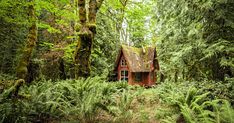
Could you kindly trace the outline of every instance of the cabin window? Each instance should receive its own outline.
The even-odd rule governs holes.
[[[128,81],[128,71],[126,70],[121,70],[121,81]]]
[[[133,75],[135,75],[135,81],[137,82],[141,82],[142,80],[142,73],[138,72],[137,72]]]
[[[123,57],[121,60],[121,66],[126,66],[127,64],[126,65],[126,61]]]

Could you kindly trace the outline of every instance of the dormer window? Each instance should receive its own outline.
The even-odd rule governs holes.
[[[126,66],[127,64],[126,65],[126,61],[123,57],[121,60],[121,66]]]

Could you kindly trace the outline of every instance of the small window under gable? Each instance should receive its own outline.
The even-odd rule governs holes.
[[[121,59],[121,66],[123,67],[127,66],[126,61],[123,56]]]

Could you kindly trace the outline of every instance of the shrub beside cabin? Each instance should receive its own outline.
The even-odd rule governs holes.
[[[151,86],[155,84],[157,77],[156,78],[156,73],[159,69],[159,64],[157,59],[156,48],[150,47],[137,48],[128,46],[122,45],[117,58],[115,65],[115,69],[114,70],[116,74],[117,72],[117,79],[122,81],[126,81],[131,85],[135,85],[137,84],[143,86]]]

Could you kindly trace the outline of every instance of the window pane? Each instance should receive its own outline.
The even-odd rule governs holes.
[[[128,81],[128,78],[123,77],[122,76],[121,81]]]
[[[123,59],[121,61],[121,66],[126,66],[126,61],[127,60]]]
[[[128,71],[126,70],[121,70],[121,81],[128,81]]]
[[[128,76],[128,71],[126,70],[121,70],[121,76]]]
[[[128,76],[128,71],[125,71],[125,76]]]
[[[135,81],[137,82],[141,82],[142,80],[142,73],[138,72],[136,73],[135,74]]]
[[[125,74],[125,72],[123,71],[121,71],[121,76],[124,76]]]

